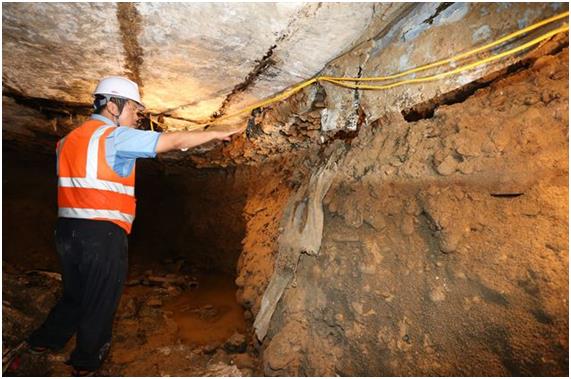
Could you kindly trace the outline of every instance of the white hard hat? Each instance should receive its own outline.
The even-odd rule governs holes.
[[[103,95],[114,96],[129,99],[134,101],[143,106],[140,97],[138,85],[134,82],[126,78],[117,76],[111,76],[102,79],[98,84],[93,94],[94,95],[100,94]]]

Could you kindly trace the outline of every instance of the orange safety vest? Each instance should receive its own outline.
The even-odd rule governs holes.
[[[71,132],[57,144],[58,182],[58,217],[100,220],[110,221],[123,228],[126,232],[130,233],[135,214],[136,205],[135,192],[135,167],[127,178],[119,176],[107,163],[106,156],[105,140],[116,127],[97,120],[89,120]]]

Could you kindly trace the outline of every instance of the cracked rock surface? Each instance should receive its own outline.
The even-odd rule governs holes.
[[[3,85],[25,96],[86,104],[91,104],[91,93],[102,75],[126,75],[138,82],[143,91],[143,101],[152,112],[169,112],[171,116],[194,120],[207,119],[219,110],[229,96],[233,103],[226,111],[238,108],[243,101],[250,103],[268,96],[318,72],[329,61],[345,51],[356,42],[373,18],[373,8],[384,11],[386,18],[395,7],[369,3],[325,4],[262,3],[258,4],[174,3],[107,4],[89,3],[80,4],[15,3],[3,5]]]

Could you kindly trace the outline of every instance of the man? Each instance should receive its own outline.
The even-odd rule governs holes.
[[[194,147],[213,140],[230,140],[230,136],[241,131],[227,132],[214,131],[161,133],[134,129],[139,117],[137,112],[143,109],[137,84],[123,77],[107,77],[100,81],[94,93],[94,113],[90,119],[58,142],[57,150],[58,198],[58,219],[55,232],[56,246],[61,261],[63,277],[63,296],[51,311],[43,325],[27,339],[32,353],[40,353],[50,350],[60,350],[73,335],[77,334],[76,346],[69,359],[74,376],[85,376],[93,374],[101,365],[109,351],[113,319],[119,302],[127,272],[127,236],[130,232],[135,215],[135,162],[137,158],[153,157],[158,153]]]

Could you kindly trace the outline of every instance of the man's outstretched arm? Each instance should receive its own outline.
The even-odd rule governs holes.
[[[201,145],[213,140],[220,140],[229,141],[232,135],[242,132],[244,129],[239,129],[231,132],[215,131],[189,132],[185,131],[168,133],[163,133],[160,135],[155,149],[156,153],[161,153],[176,150],[186,149]]]

